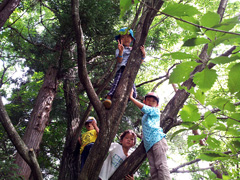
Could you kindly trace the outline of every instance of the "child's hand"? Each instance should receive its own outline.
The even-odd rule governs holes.
[[[125,180],[134,180],[134,177],[129,175],[127,175],[126,177],[125,175]]]
[[[139,47],[141,48],[140,49],[142,53],[142,56],[144,59],[146,54],[144,45]]]
[[[92,124],[94,128],[96,125],[96,121],[94,120],[91,122]]]
[[[121,42],[118,40],[118,44],[119,54],[121,54],[121,56],[124,48],[124,47],[122,43],[122,39]]]
[[[129,96],[130,100],[133,96],[133,94],[134,90],[132,89],[130,94]]]

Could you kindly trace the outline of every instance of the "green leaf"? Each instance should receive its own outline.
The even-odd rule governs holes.
[[[220,18],[219,14],[212,12],[208,12],[201,18],[200,22],[200,26],[201,24],[202,26],[211,28],[212,27],[215,25],[219,24],[220,20]],[[214,40],[216,36],[216,32],[215,31],[211,31],[209,30],[203,29],[206,35],[212,40]]]
[[[174,59],[180,59],[178,60],[187,59],[192,59],[193,60],[200,59],[197,55],[193,55],[182,52],[176,52],[172,53],[164,54],[161,56],[170,56]]]
[[[238,46],[240,44],[240,40],[239,35],[229,34],[225,34],[227,33],[223,34],[222,32],[221,36],[217,37],[216,41],[215,39],[215,44],[216,46],[222,43],[226,45],[230,45],[229,44],[233,46],[233,45]],[[233,52],[234,54],[234,51]]]
[[[192,122],[182,122],[181,126],[186,127],[190,129],[192,129],[193,125],[195,128],[196,125]]]
[[[240,138],[238,141],[234,140],[236,141],[232,141],[232,143],[235,149],[238,151],[240,150]]]
[[[240,113],[234,113],[234,114],[230,116],[232,117],[227,120],[227,124],[230,128],[231,127],[235,124],[236,125],[240,125]]]
[[[204,70],[195,74],[193,78],[193,82],[197,85],[198,85],[201,90],[205,92],[206,91],[210,89],[211,89],[211,88],[215,82],[217,78],[217,75],[216,70],[205,68]]]
[[[239,74],[240,70],[240,63],[235,64],[231,69],[230,69],[228,81],[228,86],[229,90],[231,93],[238,92],[240,88],[240,78]]]
[[[202,135],[189,135],[188,137],[187,144],[188,142],[188,147],[190,147],[195,144],[199,143],[199,140],[203,139],[208,135],[204,134],[200,134]]]
[[[237,130],[234,126],[234,128],[230,128],[230,126],[227,130],[227,134],[234,136],[239,136],[240,132],[240,131],[239,127]]]
[[[237,23],[238,24],[240,23],[237,16],[234,17],[229,19],[222,20],[224,21],[222,22],[221,23],[214,26],[211,27],[221,30],[228,31],[229,31],[235,27]],[[221,34],[223,33],[219,32],[217,33]]]
[[[190,61],[192,62],[184,62],[176,66],[176,68],[174,68],[172,74],[170,75],[169,82],[170,84],[175,83],[179,83],[184,81],[188,79],[190,75],[190,74],[193,70],[193,69],[199,64],[194,61]]]
[[[232,53],[235,53],[240,52],[240,46],[238,47],[236,47],[235,50],[234,49]]]
[[[169,3],[168,5],[162,12],[172,16],[180,17],[185,16],[189,16],[191,17],[195,15],[195,14],[199,14],[200,12],[194,7],[187,4],[177,3],[171,2],[171,4]]]
[[[221,57],[217,57],[209,61],[215,64],[223,64],[232,62],[236,60],[240,59],[240,57],[238,56],[226,57],[228,56],[219,56]]]
[[[200,113],[199,115],[197,106],[190,104],[188,105],[184,105],[184,106],[181,111],[180,114],[181,117],[184,122],[188,121],[192,122],[199,121],[200,119]]]
[[[215,130],[226,131],[227,129],[225,125],[221,123],[216,124],[219,125],[214,128]]]
[[[189,46],[187,47],[194,46],[195,46],[208,43],[211,42],[207,39],[203,38],[193,38],[186,40],[183,45],[184,46]]]
[[[207,12],[207,13],[203,15],[200,21],[200,25],[207,27],[212,27],[218,24],[219,24],[220,20],[220,18],[219,14],[218,14],[214,12]]]
[[[214,149],[219,147],[221,143],[220,141],[214,138],[210,137],[208,137],[206,141],[210,148]]]
[[[207,104],[217,107],[222,110],[226,110],[234,112],[235,110],[235,106],[228,100],[230,99],[218,98],[215,99]]]
[[[140,3],[139,2],[138,0],[134,0],[134,2],[133,4],[132,0],[120,0],[120,19],[121,19],[127,10],[131,8],[130,7],[134,4]]]
[[[233,178],[231,176],[225,175],[223,173],[222,178],[224,180],[231,180]]]
[[[205,121],[204,121],[206,126],[209,128],[213,126],[217,121],[217,119],[215,115],[209,111],[205,113],[204,116]]]
[[[204,104],[205,100],[205,95],[204,91],[203,91],[200,89],[198,89],[195,93],[194,90],[191,90],[187,91],[194,95],[197,100],[200,100],[198,101],[202,104]]]
[[[220,152],[212,151],[208,151],[206,152],[205,152],[201,154],[200,154],[199,158],[203,160],[209,161],[222,160],[226,160],[230,158],[230,156]]]
[[[177,20],[177,23],[182,29],[187,30],[188,30],[195,33],[200,31],[200,30],[199,28],[195,26],[184,22],[179,20]],[[183,16],[182,19],[186,21],[191,22],[191,23],[199,25],[199,22],[191,16],[190,17],[188,16]]]
[[[208,54],[210,56],[215,46],[213,42],[212,42],[208,43],[207,55]]]
[[[182,132],[190,129],[181,129],[173,133],[170,139],[170,141],[177,135]]]

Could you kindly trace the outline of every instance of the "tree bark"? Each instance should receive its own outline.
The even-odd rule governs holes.
[[[2,102],[2,98],[0,95],[0,120],[10,139],[16,148],[19,153],[22,157],[28,164],[31,168],[31,171],[32,169],[34,179],[38,180],[42,180],[42,174],[39,165],[37,161],[36,156],[33,150],[28,148],[19,135],[13,125],[8,115]]]
[[[58,85],[58,81],[57,76],[58,70],[52,67],[51,66],[48,70],[44,79],[44,82],[41,88],[37,97],[36,102],[34,107],[24,135],[23,140],[27,146],[29,148],[33,148],[36,153],[38,152],[40,142],[41,142],[45,127],[46,127],[49,122],[49,116],[52,106],[53,101],[55,97]],[[18,173],[20,175],[26,179],[30,178],[31,170],[29,166],[24,160],[18,152],[16,156],[16,164],[20,167]]]
[[[59,176],[59,180],[76,180],[78,176],[79,166],[78,167],[79,158],[80,146],[76,147],[78,143],[77,138],[78,138],[80,134],[78,128],[79,128],[80,120],[80,107],[75,87],[75,84],[73,80],[74,71],[72,69],[71,71],[64,81],[64,94],[66,102],[66,106],[68,118],[67,128],[67,132],[65,145],[62,157]]]
[[[4,0],[0,5],[0,27],[1,29],[9,17],[13,12],[19,4],[22,1],[20,0]]]

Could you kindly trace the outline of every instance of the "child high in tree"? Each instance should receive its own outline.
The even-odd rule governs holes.
[[[107,96],[104,102],[103,101],[104,106],[108,109],[111,108],[111,103],[112,105],[111,99],[114,94],[115,91],[119,82],[126,65],[132,49],[132,47],[130,47],[131,43],[135,40],[132,29],[130,29],[126,27],[119,30],[119,36],[118,34],[115,38],[118,43],[118,49],[116,49],[116,53],[115,53],[118,64],[117,65],[117,71],[111,89],[107,95]],[[145,58],[145,50],[144,46],[141,46],[140,49],[142,53],[142,57],[141,61],[143,61]],[[133,97],[136,97],[137,95],[136,88],[134,84],[133,86],[133,91],[134,89]]]

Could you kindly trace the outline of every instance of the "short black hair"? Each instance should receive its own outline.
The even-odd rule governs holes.
[[[127,135],[125,134],[129,134],[128,133],[134,136],[134,146],[136,143],[136,137],[137,137],[135,132],[133,130],[127,129],[129,130],[125,130],[120,136],[120,140],[124,140],[122,139]]]

